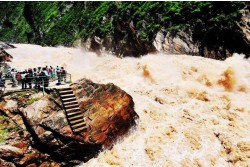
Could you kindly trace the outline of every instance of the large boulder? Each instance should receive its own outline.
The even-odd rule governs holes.
[[[117,139],[125,135],[132,126],[135,125],[135,120],[138,116],[134,110],[134,103],[132,97],[118,87],[112,84],[106,84],[106,85],[94,83],[89,80],[83,79],[71,85],[77,100],[78,100],[80,108],[84,113],[84,117],[87,127],[86,131],[79,133],[73,133],[68,123],[58,94],[53,90],[49,90],[47,95],[33,91],[15,92],[4,95],[0,104],[0,112],[5,115],[2,121],[0,116],[0,124],[5,125],[2,127],[8,127],[10,133],[7,133],[2,143],[3,145],[0,150],[9,149],[8,154],[0,154],[0,160],[13,163],[16,165],[27,166],[31,164],[40,165],[49,164],[53,166],[52,164],[63,166],[72,166],[88,160],[96,156],[102,148],[111,147]],[[10,161],[10,157],[15,157],[15,162]]]
[[[88,129],[85,140],[85,142],[92,143],[99,143],[109,145],[113,140],[127,132],[131,126],[135,124],[135,120],[138,116],[134,110],[134,103],[131,96],[121,89],[113,84],[97,84],[90,81],[91,80],[83,79],[71,85],[80,105],[80,108],[84,114],[85,120],[89,128]]]

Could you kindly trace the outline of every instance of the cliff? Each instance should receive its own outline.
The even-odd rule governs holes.
[[[129,56],[137,57],[162,50],[168,53],[200,55],[206,57],[223,60],[235,53],[242,53],[249,57],[250,49],[249,38],[245,37],[247,32],[245,28],[249,24],[247,18],[249,11],[249,7],[247,2],[171,2],[166,2],[3,2],[0,6],[1,10],[0,17],[0,40],[5,41],[19,43],[30,43],[51,46],[62,45],[66,46],[81,45],[98,54],[105,50],[114,54],[120,57]]]

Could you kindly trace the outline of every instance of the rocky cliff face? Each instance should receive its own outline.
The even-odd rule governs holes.
[[[113,84],[104,85],[100,85],[87,80],[82,80],[72,85],[81,108],[85,113],[85,117],[87,125],[87,131],[77,134],[73,134],[67,122],[61,102],[56,92],[50,90],[46,96],[33,91],[15,92],[3,95],[0,105],[1,116],[0,127],[1,136],[0,155],[0,164],[3,166],[26,166],[72,166],[84,162],[97,155],[103,146],[110,147],[117,138],[122,136],[134,125],[137,115],[133,109],[134,105],[132,97]]]
[[[250,42],[250,11],[246,9],[244,10],[242,10],[242,18],[240,23],[238,24],[241,29],[243,33],[245,38],[244,39],[249,42]]]
[[[199,54],[199,51],[198,44],[193,41],[191,36],[186,33],[182,31],[178,32],[174,37],[171,33],[164,33],[164,30],[162,30],[158,32],[154,41],[153,44],[156,47],[157,51],[162,51],[166,52],[170,54],[188,54],[195,55]]]
[[[247,59],[250,54],[249,21],[249,10],[247,6],[240,12],[242,17],[234,20],[229,16],[230,19],[226,18],[221,20],[217,18],[225,18],[224,14],[216,16],[218,13],[214,13],[215,18],[202,18],[198,24],[195,22],[201,18],[195,16],[195,19],[188,24],[195,24],[188,27],[190,28],[180,28],[173,30],[168,30],[172,28],[161,26],[155,30],[150,30],[150,28],[146,28],[146,25],[150,27],[159,26],[157,21],[153,23],[146,18],[137,21],[143,23],[142,27],[132,24],[136,21],[129,16],[125,17],[119,22],[113,25],[114,29],[113,36],[109,37],[103,37],[97,33],[95,33],[96,36],[89,38],[90,43],[87,48],[91,51],[96,52],[99,56],[102,50],[109,51],[120,57],[129,56],[138,57],[150,53],[161,52],[165,52],[169,54],[177,54],[200,55],[204,57],[221,60],[225,60],[227,57],[231,57],[234,53],[245,54]],[[141,38],[141,34],[146,33],[146,37]],[[153,13],[147,17],[154,17]],[[211,20],[218,20],[217,24]],[[167,23],[171,24],[172,20]],[[199,27],[200,24],[204,26]]]
[[[90,51],[96,52],[99,56],[101,53],[101,51],[107,51],[112,53],[120,57],[130,56],[137,57],[150,53],[161,52],[165,52],[168,54],[181,54],[196,55],[200,55],[207,58],[211,58],[220,60],[224,60],[228,57],[230,57],[235,53],[244,53],[248,59],[250,52],[250,39],[248,21],[249,23],[249,12],[245,11],[242,20],[241,26],[238,27],[238,33],[233,34],[228,33],[228,38],[223,43],[215,44],[210,43],[214,41],[207,41],[207,43],[202,43],[202,41],[195,41],[190,33],[182,30],[175,32],[177,33],[166,32],[162,29],[156,33],[155,39],[151,42],[141,40],[137,38],[135,34],[136,30],[126,29],[120,32],[126,32],[126,34],[133,34],[126,39],[122,33],[118,34],[115,38],[108,38],[106,37],[102,39],[96,36],[90,38],[82,44],[85,47]],[[137,29],[137,34],[139,31]]]
[[[5,49],[15,48],[15,46],[11,45],[12,44],[1,42],[0,40],[0,62],[5,61],[11,61],[11,60],[13,57],[6,52]]]
[[[0,48],[1,50],[6,49],[15,48],[15,46],[11,44],[3,42],[0,41]]]
[[[194,41],[191,34],[183,31],[179,31],[173,35],[170,32],[166,33],[162,30],[158,32],[155,39],[153,43],[157,51],[161,51],[170,54],[181,54],[196,55],[200,55],[207,58],[211,58],[221,60],[225,59],[232,56],[236,52],[245,54],[247,59],[249,57],[250,49],[250,39],[249,20],[250,16],[249,15],[249,11],[245,10],[243,14],[241,22],[240,21],[238,29],[239,34],[231,34],[233,39],[229,39],[223,43],[215,44],[211,47],[205,46],[201,44],[201,41]],[[207,42],[212,42],[211,40]],[[242,30],[242,32],[239,31]]]
[[[107,51],[114,54],[119,57],[139,57],[145,55],[149,53],[153,53],[157,51],[154,45],[151,43],[147,41],[142,40],[136,36],[136,31],[128,22],[127,24],[123,23],[126,25],[117,25],[116,29],[115,36],[111,38],[112,37],[99,38],[98,36],[94,36],[90,37],[87,41],[82,44],[85,47],[90,51],[92,51],[99,55],[101,54],[101,51]]]

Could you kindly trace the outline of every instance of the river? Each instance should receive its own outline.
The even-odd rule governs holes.
[[[102,151],[97,157],[92,159],[86,163],[79,165],[88,167],[105,166],[134,166],[138,167],[181,166],[246,166],[250,164],[250,107],[249,103],[250,99],[250,61],[242,58],[244,56],[236,54],[232,57],[222,61],[187,55],[167,55],[163,53],[147,55],[140,58],[132,58],[130,57],[121,59],[113,56],[107,53],[103,53],[99,56],[80,48],[50,47],[42,47],[37,45],[19,44],[15,44],[17,48],[6,50],[14,57],[10,65],[19,69],[49,65],[56,66],[64,66],[68,72],[72,74],[73,81],[84,77],[99,83],[107,83],[111,82],[120,87],[132,96],[135,103],[135,110],[139,116],[137,122],[137,126],[133,128],[128,136],[120,140],[109,150]]]

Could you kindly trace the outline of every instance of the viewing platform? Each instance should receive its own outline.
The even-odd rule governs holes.
[[[67,73],[69,74],[66,74],[65,80],[61,79],[60,85],[57,77],[51,78],[41,76],[37,77],[30,77],[31,79],[31,89],[36,89],[40,90],[44,92],[46,88],[47,89],[52,89],[57,88],[55,89],[68,88],[71,83],[71,74]],[[13,81],[13,79],[11,78],[3,78],[1,79],[5,81],[4,86],[2,84],[0,87],[1,89],[4,93],[17,91],[21,91],[26,90],[21,88],[23,87],[22,86],[21,81]],[[29,83],[25,83],[27,84],[27,88],[26,89],[30,89],[29,87]],[[39,85],[39,88],[35,87],[35,85]],[[35,79],[39,79],[39,81],[38,81]],[[12,82],[17,82],[15,83]],[[46,79],[47,78],[49,79]]]

